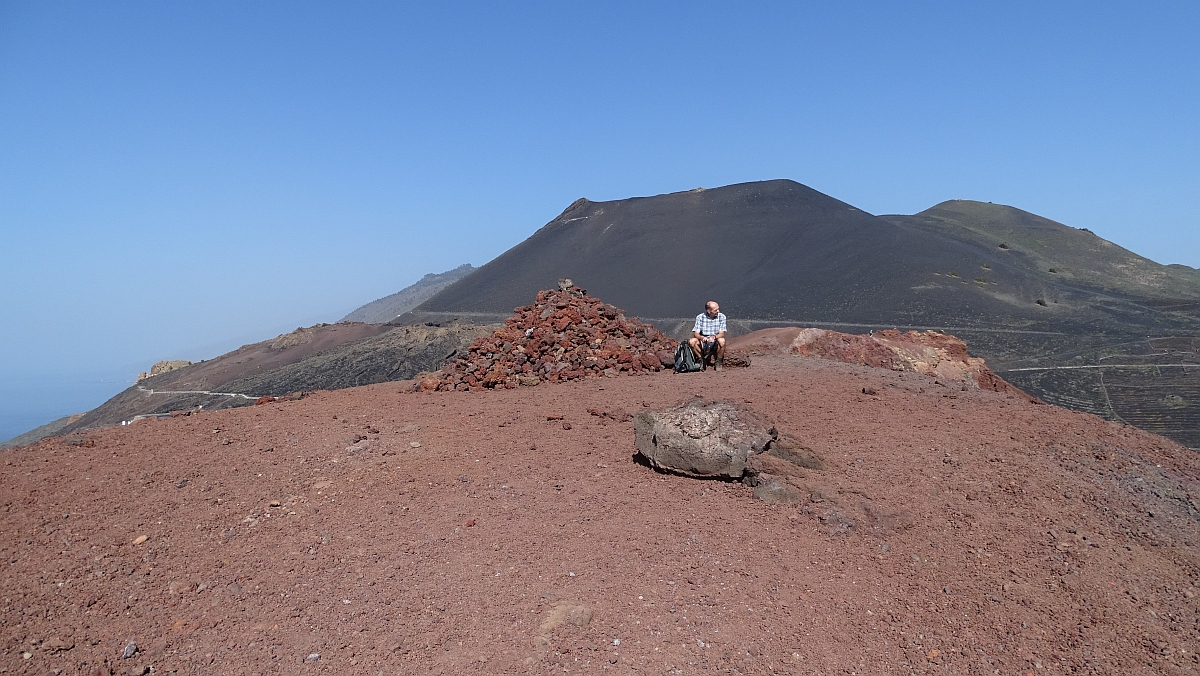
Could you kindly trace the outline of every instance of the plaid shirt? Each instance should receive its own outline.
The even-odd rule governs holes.
[[[719,312],[716,318],[712,318],[708,317],[707,313],[702,313],[697,316],[693,332],[697,332],[706,337],[713,336],[721,332],[726,331],[726,316]]]

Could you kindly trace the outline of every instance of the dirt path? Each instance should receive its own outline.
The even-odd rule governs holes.
[[[241,393],[216,392],[204,390],[157,390],[138,386],[138,390],[146,394],[151,395],[159,394],[162,395],[187,395],[192,394],[233,397],[242,398],[249,400],[257,400],[260,396],[242,394]]]

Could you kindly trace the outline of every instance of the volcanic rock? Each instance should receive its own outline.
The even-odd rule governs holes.
[[[752,455],[763,452],[778,435],[774,428],[755,414],[726,401],[707,402],[701,399],[696,399],[661,412],[640,411],[634,419],[635,440],[639,453],[657,468],[697,477],[719,477],[740,478],[745,472],[748,460]]]
[[[137,381],[140,381],[150,377],[161,375],[191,365],[192,361],[182,360],[162,360],[152,365],[150,372],[143,372],[138,374]]]
[[[757,499],[767,502],[789,504],[802,501],[805,497],[802,493],[785,481],[773,477],[755,486],[752,495]]]
[[[730,340],[726,348],[739,354],[794,354],[899,371],[911,371],[985,390],[1018,394],[1024,394],[991,371],[983,359],[969,356],[965,342],[954,336],[934,331],[914,331],[902,332],[895,329],[876,331],[868,335],[848,334],[816,328],[785,327],[759,330]],[[738,355],[729,355],[725,360],[727,365]]]
[[[558,382],[625,373],[635,374],[663,370],[662,353],[672,354],[677,343],[650,325],[626,317],[620,309],[588,296],[586,290],[573,286],[569,280],[562,280],[558,290],[539,291],[534,304],[517,308],[514,316],[507,319],[504,326],[489,336],[478,338],[471,345],[466,356],[453,359],[442,371],[419,379],[414,389],[426,391],[474,390],[535,386],[542,382]]]

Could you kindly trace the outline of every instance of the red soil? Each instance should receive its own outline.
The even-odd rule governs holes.
[[[3,561],[0,669],[13,673],[138,673],[237,674],[675,673],[1184,674],[1198,670],[1200,460],[1186,449],[1137,429],[992,391],[942,387],[926,376],[798,357],[764,356],[750,368],[684,375],[663,373],[481,392],[411,392],[411,382],[315,393],[306,399],[138,423],[7,451],[0,493]],[[693,394],[741,401],[814,449],[829,467],[797,478],[811,489],[808,503],[780,506],[755,500],[744,486],[658,474],[635,462],[631,411],[669,406]],[[139,652],[120,658],[130,640]]]

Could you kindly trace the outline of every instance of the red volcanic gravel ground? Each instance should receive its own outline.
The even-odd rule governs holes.
[[[927,377],[798,357],[759,357],[751,368],[685,375],[659,373],[490,392],[411,392],[411,381],[321,393],[304,400],[136,423],[5,452],[0,502],[2,604],[0,669],[8,673],[299,674],[692,674],[710,672],[756,674],[1185,674],[1199,668],[1198,456],[1158,436],[1003,393],[950,389]],[[747,486],[657,474],[633,460],[633,429],[625,413],[672,405],[693,393],[743,402],[816,450],[829,467],[801,478],[811,497],[799,504],[770,504],[753,499]]]

